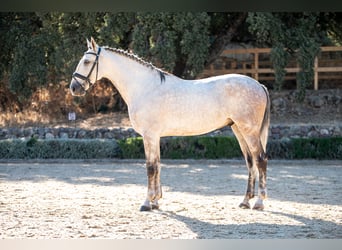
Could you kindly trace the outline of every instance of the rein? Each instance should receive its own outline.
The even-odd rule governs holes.
[[[97,80],[98,76],[98,59],[101,51],[101,47],[99,47],[97,53],[91,52],[87,52],[84,54],[91,54],[96,56],[95,61],[94,61],[92,66],[87,76],[85,76],[76,72],[73,73],[72,77],[84,90],[85,88],[84,84],[79,82],[77,79],[77,78],[85,81],[89,83],[90,86],[93,86]],[[96,78],[94,83],[91,82],[89,78],[91,75],[95,67],[96,64]]]

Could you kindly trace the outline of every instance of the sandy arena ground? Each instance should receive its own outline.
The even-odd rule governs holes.
[[[247,177],[247,170],[242,160],[220,160],[216,161],[196,160],[177,161],[163,160],[162,172],[163,196],[160,210],[149,212],[139,212],[140,205],[145,198],[147,178],[143,160],[126,161],[114,160],[104,161],[53,161],[0,163],[0,238],[32,238],[37,239],[50,238],[89,238],[134,239],[138,238],[151,239],[236,239],[245,238],[249,239],[318,238],[342,239],[342,161],[270,161],[268,171],[268,192],[269,198],[265,201],[265,211],[243,210],[238,207],[244,195]]]

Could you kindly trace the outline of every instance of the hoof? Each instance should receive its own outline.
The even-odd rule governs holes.
[[[152,210],[150,206],[148,206],[142,205],[140,209],[141,212],[147,211],[151,211]]]
[[[250,204],[248,203],[241,203],[239,206],[240,208],[245,209],[250,209]]]
[[[264,205],[262,204],[255,204],[253,208],[253,210],[257,210],[260,211],[264,210]]]

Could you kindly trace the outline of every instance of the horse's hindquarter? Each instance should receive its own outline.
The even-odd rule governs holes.
[[[173,136],[194,135],[203,134],[225,126],[232,121],[242,119],[242,116],[250,116],[252,120],[254,115],[252,109],[255,109],[257,102],[252,99],[259,95],[261,90],[256,87],[254,82],[246,82],[245,78],[242,79],[221,78],[211,81],[207,79],[203,81],[183,81],[179,83],[162,84],[153,91],[147,93],[130,115],[132,124],[138,132],[142,134],[149,133],[154,133],[159,136]]]

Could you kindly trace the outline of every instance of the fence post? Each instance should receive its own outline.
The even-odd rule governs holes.
[[[314,90],[318,90],[318,57],[316,56],[314,60]]]

